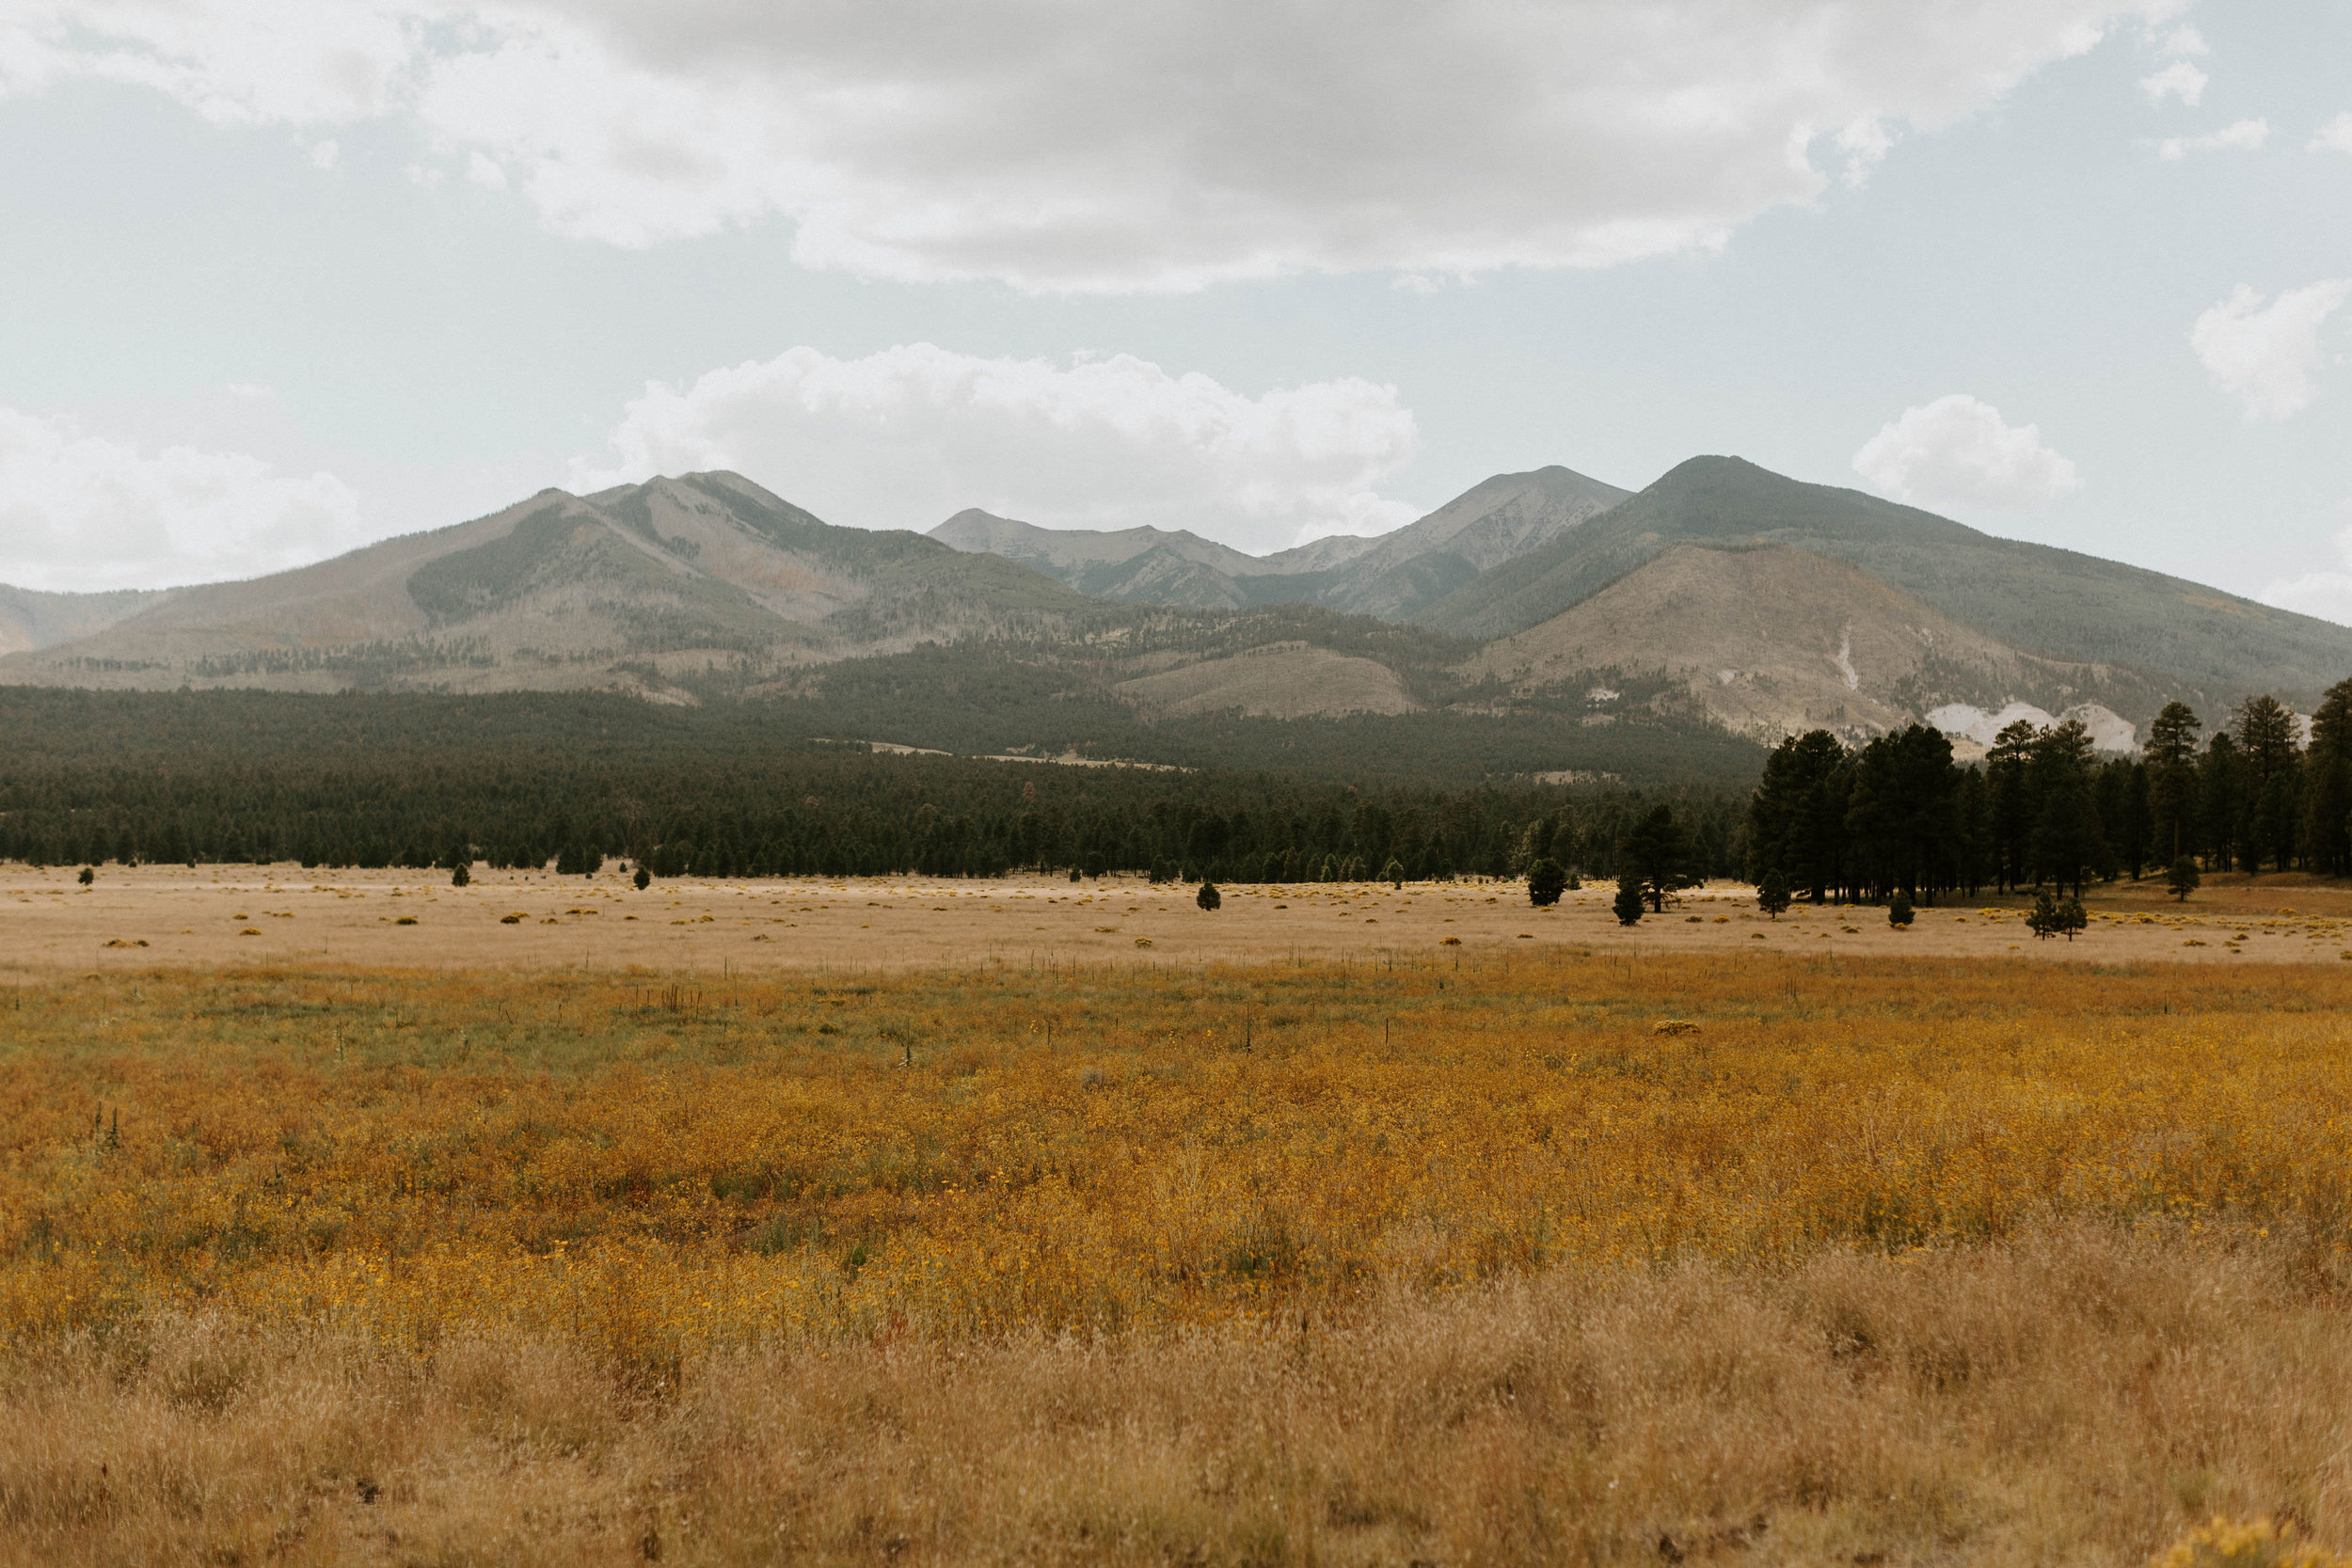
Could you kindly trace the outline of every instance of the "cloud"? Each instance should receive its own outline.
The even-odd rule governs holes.
[[[2209,53],[2208,45],[2199,30],[2189,25],[2181,25],[2171,30],[2160,47],[2158,53],[2169,57],[2204,56]]]
[[[2075,465],[2042,443],[2037,426],[2010,427],[1994,407],[1967,395],[1952,394],[1921,407],[1913,407],[1872,437],[1853,455],[1852,467],[1879,490],[1904,501],[1930,507],[2023,510],[2042,507],[2082,485]]]
[[[2272,581],[2256,595],[2262,603],[2346,625],[2352,625],[2352,525],[2337,531],[2332,544],[2344,570],[2312,572]],[[2352,512],[2352,503],[2347,503],[2345,511]]]
[[[1933,131],[1989,105],[2037,69],[2090,50],[2117,20],[2169,18],[2178,0],[1200,0],[1063,7],[1011,0],[748,3],[720,0],[17,0],[0,24],[0,92],[81,76],[145,84],[220,120],[317,128],[389,117],[481,184],[480,155],[559,233],[638,246],[771,220],[790,222],[803,264],[902,280],[997,279],[1039,291],[1185,290],[1233,279],[1372,270],[1458,277],[1509,267],[1594,267],[1721,246],[1740,225],[1774,206],[1816,200],[1836,172],[1856,182],[1905,134]]]
[[[973,356],[918,342],[844,361],[807,347],[704,374],[687,388],[650,384],[611,434],[615,462],[580,465],[574,481],[587,490],[665,473],[733,467],[834,523],[926,530],[969,505],[1049,526],[1187,528],[1246,549],[1287,546],[1302,528],[1332,525],[1331,531],[1373,531],[1410,520],[1414,510],[1380,496],[1375,487],[1417,454],[1418,428],[1393,388],[1349,377],[1245,396],[1200,373],[1174,374],[1131,355],[1058,363]]]
[[[363,541],[357,496],[332,474],[285,475],[249,455],[178,445],[151,451],[80,430],[69,422],[0,407],[0,581],[34,588],[84,590],[154,586],[251,576],[303,563]]]
[[[2262,147],[2271,135],[2271,128],[2265,119],[2248,119],[2238,121],[2219,131],[2202,136],[2167,138],[2157,144],[2158,157],[2169,161],[2178,161],[2192,152],[2218,150],[2254,150]]]
[[[2352,110],[2339,115],[2323,126],[2307,147],[2307,150],[2315,152],[2330,150],[2352,155]]]
[[[2241,284],[2230,297],[2200,315],[2189,334],[2192,348],[2217,388],[2241,402],[2249,421],[2285,420],[2308,406],[2319,394],[2315,374],[2322,359],[2321,330],[2334,312],[2352,297],[2352,278],[2323,281],[2282,293],[2268,305],[2251,287]]]
[[[2184,105],[2194,107],[2200,103],[2210,78],[2205,71],[2186,60],[2180,60],[2139,81],[2139,87],[2152,103],[2160,103],[2168,97],[2177,97]]]

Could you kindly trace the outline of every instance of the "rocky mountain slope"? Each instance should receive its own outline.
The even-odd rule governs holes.
[[[2135,670],[2201,706],[2264,689],[2306,702],[2352,672],[2352,628],[2275,609],[2179,578],[2075,552],[1986,534],[1948,519],[1849,490],[1792,481],[1733,457],[1691,458],[1625,503],[1464,586],[1411,618],[1437,630],[1485,640],[1521,632],[1574,607],[1676,545],[1783,545],[1846,561],[1994,641],[2046,659]]]
[[[90,634],[0,658],[0,682],[151,689],[229,685],[323,691],[357,687],[461,690],[609,689],[680,697],[679,678],[727,661],[808,662],[1054,621],[1089,606],[1065,585],[992,555],[964,554],[915,534],[832,527],[733,473],[664,478],[580,498],[552,489],[485,518],[378,544],[310,567],[246,581],[179,590]]]
[[[2114,735],[2116,712],[2148,710],[2160,693],[2138,673],[2050,660],[2022,653],[1842,560],[1784,546],[1714,546],[1677,544],[1555,617],[1484,646],[1461,670],[1466,677],[1499,679],[1516,695],[1564,689],[1585,700],[1589,721],[1610,721],[1620,696],[1606,677],[1630,673],[1659,673],[1681,686],[1724,728],[1771,743],[1788,734],[1824,727],[1856,739],[1893,728],[1951,705],[1998,707],[2010,701],[2030,702],[2046,712],[2075,710],[2103,734]]]

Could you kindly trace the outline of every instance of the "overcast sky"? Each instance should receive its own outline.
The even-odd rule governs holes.
[[[80,590],[253,574],[492,510],[535,491],[727,466],[838,524],[927,528],[969,504],[1054,526],[1184,526],[1253,551],[1405,522],[1493,472],[1557,463],[1634,488],[1695,452],[1734,452],[1802,479],[1869,488],[2005,533],[2120,558],[2352,622],[2352,7],[2336,0],[2124,5],[2104,0],[0,0],[0,582]]]

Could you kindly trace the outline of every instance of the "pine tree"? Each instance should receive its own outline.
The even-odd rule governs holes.
[[[2142,750],[2148,773],[2151,831],[2157,856],[2172,862],[2199,848],[2196,832],[2199,794],[2196,779],[2200,721],[2188,705],[2176,701],[2168,703],[2151,725],[2149,737]]]
[[[1667,898],[1700,879],[1692,869],[1690,846],[1670,807],[1661,804],[1652,809],[1628,835],[1618,851],[1623,874],[1631,876],[1644,892],[1653,912],[1662,912]]]
[[[2307,867],[2336,876],[2352,875],[2352,679],[2330,687],[2312,716],[2311,747],[2305,760],[2302,836]]]
[[[2091,746],[2087,729],[2079,721],[2070,721],[2042,733],[2034,741],[2027,775],[2037,802],[2030,842],[2030,860],[2038,879],[2045,877],[2079,896],[2087,876],[2094,869],[2105,845],[2091,795]]]
[[[2200,886],[2201,879],[2195,858],[2184,854],[2172,863],[2168,875],[2168,889],[2178,901],[2185,902],[2186,897]]]

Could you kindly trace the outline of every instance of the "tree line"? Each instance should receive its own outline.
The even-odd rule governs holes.
[[[308,867],[546,867],[572,875],[624,859],[657,876],[1136,874],[1237,882],[1518,875],[1534,857],[1555,854],[1606,875],[1629,825],[1667,798],[1664,792],[1525,784],[1453,790],[1354,784],[1258,772],[1091,768],[937,756],[887,756],[768,735],[745,723],[706,728],[630,704],[338,698],[308,705],[200,693],[120,704],[56,705],[50,715],[147,718],[95,736],[87,724],[16,725],[0,758],[0,859],[41,864],[295,863]],[[1727,792],[1675,791],[1694,863],[1716,877],[1739,873],[1742,801]]]
[[[1747,812],[1748,873],[1760,882],[1770,876],[1812,901],[1875,902],[2047,888],[2079,898],[2086,882],[2161,871],[2193,884],[2196,870],[2309,870],[2335,876],[2352,874],[2352,679],[2330,688],[2310,721],[2307,745],[2297,716],[2272,695],[2249,697],[2212,732],[2185,703],[2167,704],[2136,755],[2101,757],[2079,721],[2040,726],[2021,720],[2001,729],[1979,764],[1957,764],[1948,736],[1916,724],[1851,748],[1826,730],[1790,737],[1772,752]]]

